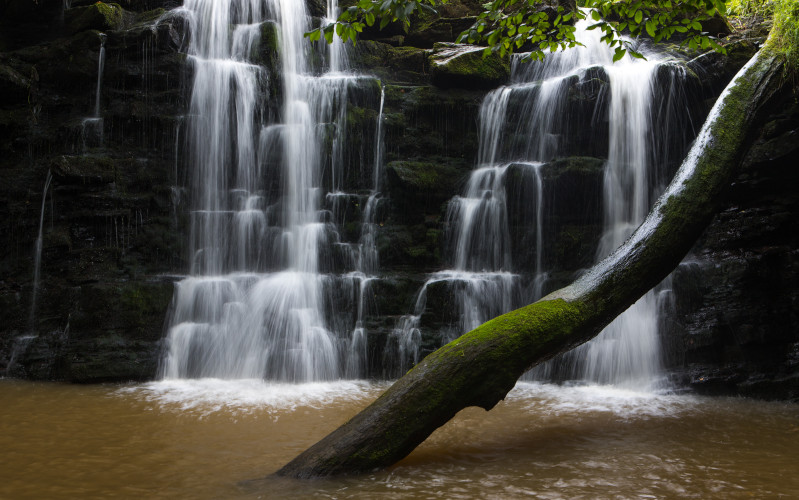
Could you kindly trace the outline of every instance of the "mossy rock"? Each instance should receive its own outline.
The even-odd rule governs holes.
[[[264,66],[271,75],[273,80],[279,81],[281,79],[273,77],[275,73],[280,67],[279,51],[280,35],[280,27],[275,21],[265,21],[260,28],[260,40],[257,48],[257,52],[253,55],[253,62]]]
[[[309,15],[313,17],[325,17],[327,14],[327,2],[324,0],[305,0],[307,7]]]
[[[379,41],[363,40],[351,47],[350,54],[352,66],[364,72],[373,74],[386,82],[392,82],[415,83],[420,84],[429,82],[429,68],[427,51],[416,47],[395,46]]]
[[[484,58],[484,47],[447,43],[436,43],[430,58],[431,78],[434,85],[444,88],[491,89],[506,83],[510,76],[510,66],[509,59],[492,53]]]
[[[69,9],[65,12],[65,24],[71,33],[75,33],[87,30],[98,30],[102,31],[111,30],[116,30],[122,27],[124,16],[124,10],[118,3],[112,3],[97,2],[93,4],[85,7],[77,7]]]
[[[426,23],[420,23],[417,25],[412,25],[409,33],[404,38],[404,44],[415,47],[426,48],[433,48],[437,42],[443,42],[454,43],[459,35],[472,26],[476,19],[475,17],[464,17],[462,18],[439,18]]]
[[[407,190],[434,194],[440,194],[446,198],[457,191],[456,187],[468,170],[468,166],[465,161],[462,165],[453,164],[452,159],[439,159],[437,160],[412,160],[392,161],[386,166],[393,184],[398,185]]]

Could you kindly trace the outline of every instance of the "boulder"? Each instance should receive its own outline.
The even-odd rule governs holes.
[[[71,33],[75,33],[87,30],[96,30],[103,31],[119,29],[123,26],[124,12],[121,6],[117,3],[111,3],[97,2],[84,7],[74,7],[66,11],[64,15],[64,20],[65,24]]]

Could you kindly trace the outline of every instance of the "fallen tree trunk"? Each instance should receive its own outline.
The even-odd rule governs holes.
[[[465,407],[476,406],[489,410],[513,388],[518,378],[531,367],[588,341],[676,267],[714,216],[747,147],[760,110],[780,87],[783,59],[773,52],[761,50],[740,72],[719,98],[682,166],[641,227],[617,250],[571,285],[557,291],[532,304],[493,319],[432,353],[395,383],[371,405],[279,470],[277,475],[302,478],[359,473],[391,465],[406,456],[436,429]]]

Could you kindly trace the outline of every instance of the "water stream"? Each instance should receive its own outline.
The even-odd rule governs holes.
[[[42,193],[42,199],[38,232],[34,250],[34,257],[33,286],[28,329],[30,333],[36,332],[36,313],[40,283],[40,277],[44,230],[44,223],[47,195],[52,179],[52,172],[48,169]]]
[[[97,76],[95,88],[94,104],[92,112],[92,116],[84,118],[82,121],[81,140],[83,153],[90,146],[102,145],[104,138],[104,121],[101,112],[101,106],[102,86],[105,63],[106,51],[106,43],[107,35],[103,33],[98,34],[100,44],[98,58]]]
[[[365,361],[365,337],[362,325],[365,291],[376,269],[372,215],[377,198],[380,154],[372,152],[375,171],[366,187],[352,182],[346,121],[348,105],[354,98],[380,106],[374,79],[343,72],[347,68],[345,47],[341,43],[313,48],[324,53],[327,64],[320,68],[311,58],[311,47],[303,36],[311,27],[304,3],[293,0],[191,0],[181,8],[192,26],[189,56],[195,70],[190,107],[188,160],[192,258],[190,275],[177,284],[168,324],[168,352],[161,369],[164,377],[262,378],[297,382],[362,376]],[[264,27],[274,27],[278,35],[281,65],[274,74],[250,60]],[[366,207],[361,242],[347,242],[339,229],[347,207],[364,199]],[[328,16],[335,16],[337,2],[328,2]],[[266,103],[271,99],[280,104],[272,109]],[[280,85],[268,85],[277,78]]]
[[[687,105],[656,89],[669,78],[673,88],[682,86],[680,66],[643,46],[647,61],[627,58],[613,65],[612,52],[585,23],[578,23],[576,36],[586,46],[551,55],[541,64],[514,63],[511,84],[492,91],[484,100],[479,116],[480,142],[477,163],[462,195],[451,200],[448,213],[450,269],[433,274],[420,292],[414,313],[402,318],[394,334],[408,353],[418,349],[430,287],[445,282],[457,310],[457,321],[438,331],[445,342],[508,310],[539,299],[551,288],[544,256],[558,242],[544,238],[547,191],[543,170],[557,174],[548,163],[555,159],[606,151],[603,187],[604,232],[595,254],[599,261],[622,243],[641,222],[667,181],[668,159],[658,155],[674,134],[662,126],[688,121]],[[535,370],[529,377],[545,380],[576,380],[657,390],[661,375],[658,331],[659,305],[668,289],[667,282],[641,299],[592,342]],[[522,268],[514,264],[509,224],[510,210],[519,210],[517,201],[508,199],[507,189],[519,179],[532,179],[529,196],[521,201],[535,230],[533,269]],[[590,122],[575,123],[574,108],[580,105],[580,94],[598,93],[593,110],[582,110],[582,116],[593,116]]]

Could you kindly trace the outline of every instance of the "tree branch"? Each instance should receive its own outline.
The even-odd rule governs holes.
[[[277,475],[301,478],[360,473],[394,464],[407,455],[434,431],[466,406],[478,406],[488,410],[504,397],[527,369],[592,339],[612,320],[671,272],[689,250],[715,214],[748,146],[758,112],[780,88],[783,59],[771,51],[761,50],[740,72],[718,100],[678,173],[645,221],[626,243],[572,284],[551,294],[537,302],[493,319],[431,354],[394,384],[371,405],[279,470]]]

